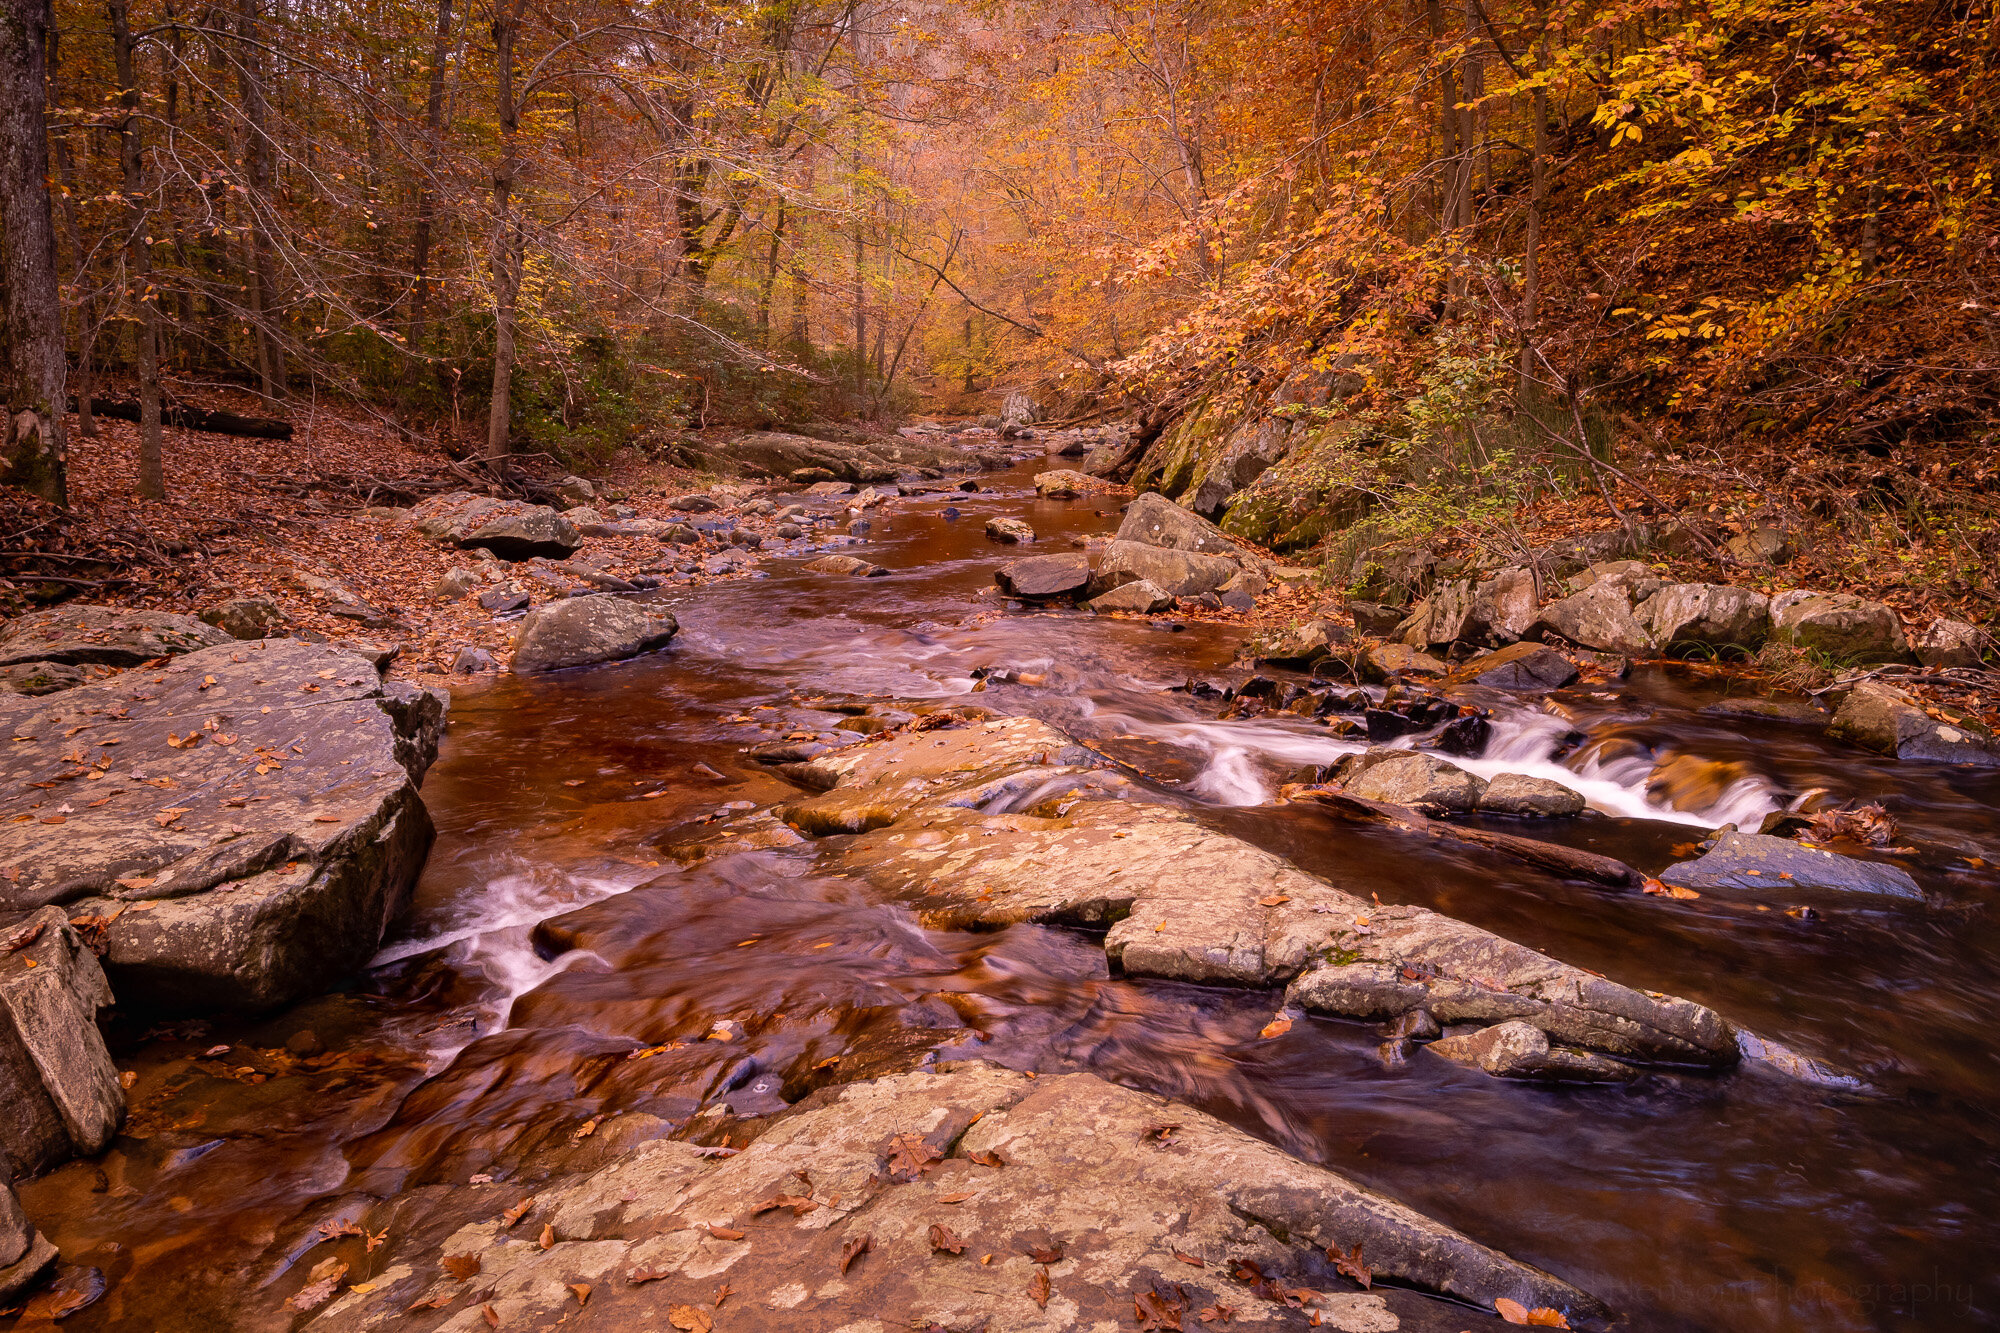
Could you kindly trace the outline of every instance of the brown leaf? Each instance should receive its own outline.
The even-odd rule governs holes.
[[[1183,1326],[1180,1317],[1188,1308],[1184,1293],[1176,1286],[1171,1291],[1153,1290],[1134,1294],[1134,1316],[1142,1333],[1148,1331],[1181,1330]]]
[[[565,1284],[576,1297],[580,1308],[587,1305],[592,1289],[589,1284],[581,1283]]]
[[[350,1266],[336,1255],[323,1259],[308,1272],[309,1281],[316,1283],[331,1278],[337,1278],[345,1274]]]
[[[40,936],[45,928],[46,922],[37,922],[8,940],[4,946],[0,946],[0,951],[11,953],[16,952],[35,942]]]
[[[497,1328],[501,1322],[498,1312],[491,1303],[482,1304],[481,1311],[482,1317],[489,1327]]]
[[[753,1215],[782,1208],[790,1208],[796,1217],[802,1217],[819,1207],[818,1203],[809,1197],[780,1193],[753,1208]]]
[[[712,1317],[704,1310],[698,1307],[689,1305],[675,1305],[670,1307],[668,1314],[669,1322],[684,1333],[711,1333],[714,1326]]]
[[[1205,1260],[1173,1248],[1172,1252],[1175,1259],[1185,1264],[1200,1268],[1206,1268]]]
[[[708,1224],[707,1229],[710,1235],[714,1238],[731,1241],[743,1240],[746,1233],[740,1230],[714,1224]]]
[[[1338,1245],[1329,1243],[1326,1253],[1338,1272],[1354,1281],[1364,1289],[1370,1289],[1372,1281],[1372,1271],[1362,1260],[1362,1246],[1358,1242],[1350,1255]]]
[[[957,1204],[975,1197],[975,1192],[961,1192],[939,1196],[938,1202],[946,1204]]]
[[[1228,1323],[1233,1322],[1237,1313],[1237,1307],[1217,1303],[1198,1312],[1197,1318],[1204,1323]]]
[[[1291,1018],[1281,1014],[1275,1018],[1261,1030],[1260,1036],[1265,1039],[1273,1039],[1283,1035],[1290,1031],[1293,1023]]]
[[[984,1152],[973,1151],[967,1154],[968,1160],[978,1165],[996,1169],[1006,1166],[1006,1159],[996,1150]]]
[[[1046,1267],[1037,1267],[1027,1293],[1040,1308],[1046,1309],[1048,1300],[1052,1293],[1052,1284],[1049,1271]]]
[[[920,1134],[902,1134],[894,1137],[891,1142],[889,1156],[889,1168],[892,1175],[914,1177],[919,1176],[941,1158],[942,1154],[928,1143]]]
[[[1161,1142],[1166,1142],[1170,1140],[1172,1135],[1179,1131],[1182,1127],[1179,1123],[1161,1123],[1150,1126],[1142,1135],[1142,1139],[1155,1139]]]
[[[1275,907],[1291,900],[1288,895],[1273,895],[1260,898],[1258,902],[1262,905],[1269,907]]]
[[[1495,1302],[1496,1313],[1507,1323],[1517,1325],[1526,1325],[1528,1321],[1528,1313],[1526,1308],[1518,1302],[1508,1298],[1498,1298]]]
[[[543,1251],[551,1250],[556,1242],[556,1236],[552,1224],[545,1224],[540,1234],[538,1244]]]
[[[934,1252],[948,1252],[955,1255],[962,1254],[965,1247],[964,1242],[952,1231],[941,1224],[933,1224],[929,1228],[929,1244]]]
[[[713,1304],[717,1309],[721,1308],[730,1296],[734,1294],[734,1287],[725,1282],[718,1290],[713,1300]]]
[[[1064,1257],[1065,1253],[1063,1248],[1059,1242],[1048,1247],[1036,1246],[1031,1246],[1027,1252],[1033,1262],[1046,1265],[1060,1262]]]
[[[442,1308],[456,1298],[457,1292],[446,1292],[419,1299],[406,1308],[406,1312],[414,1312],[419,1310]]]
[[[628,1281],[630,1285],[638,1285],[668,1277],[670,1271],[662,1269],[643,1268],[632,1270],[628,1275]]]
[[[505,1210],[502,1215],[503,1228],[510,1229],[515,1225],[532,1209],[535,1199],[531,1196],[519,1201],[513,1206]]]
[[[156,877],[150,876],[135,875],[119,878],[115,881],[119,886],[134,890],[149,887],[154,883]]]
[[[848,1241],[842,1246],[840,1272],[844,1275],[859,1258],[873,1249],[873,1233]]]
[[[447,1273],[460,1283],[466,1281],[481,1272],[481,1258],[478,1253],[461,1255],[448,1255],[443,1257],[442,1263]]]
[[[1565,1316],[1559,1311],[1549,1307],[1538,1307],[1527,1312],[1526,1323],[1531,1326],[1539,1326],[1568,1330],[1570,1326]]]
[[[284,1303],[286,1308],[297,1311],[307,1311],[315,1309],[330,1300],[335,1293],[346,1267],[343,1263],[339,1272],[311,1283],[296,1293]]]

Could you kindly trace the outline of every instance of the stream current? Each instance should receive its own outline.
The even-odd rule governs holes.
[[[878,512],[861,554],[894,572],[877,580],[817,576],[775,559],[766,577],[664,593],[683,628],[669,651],[627,663],[468,687],[455,696],[449,737],[422,790],[440,832],[412,904],[368,972],[342,991],[256,1021],[124,1032],[113,1056],[136,1075],[133,1122],[108,1154],[24,1185],[23,1204],[70,1262],[102,1269],[107,1290],[64,1329],[284,1327],[271,1285],[308,1251],[312,1226],[358,1216],[367,1198],[484,1172],[506,1179],[544,1145],[571,1143],[605,1117],[639,1110],[679,1126],[700,1113],[764,1116],[834,1077],[864,1077],[924,1049],[1040,1071],[1081,1070],[1186,1101],[1384,1192],[1599,1296],[1638,1330],[1847,1330],[2000,1328],[2000,966],[1992,912],[2000,776],[1868,757],[1798,725],[1705,712],[1741,680],[1654,667],[1556,700],[1496,699],[1493,739],[1466,768],[1554,776],[1587,795],[1594,813],[1539,832],[1658,871],[1720,823],[1755,821],[1810,788],[1887,806],[1915,845],[1924,906],[1819,906],[1817,917],[1590,888],[1497,857],[1270,802],[1291,773],[1361,747],[1302,717],[1227,719],[1173,686],[1230,678],[1239,630],[1006,609],[987,591],[994,567],[1019,553],[983,537],[990,514],[1027,516],[1050,549],[1117,527],[1113,502],[1035,500],[1030,466],[987,477],[979,494],[911,497]],[[836,694],[925,699],[970,695],[982,666],[1038,677],[968,699],[1035,715],[1108,748],[1144,752],[1146,780],[1225,830],[1393,902],[1419,903],[1630,985],[1678,994],[1856,1075],[1856,1086],[1827,1089],[1752,1068],[1721,1076],[1657,1072],[1621,1088],[1510,1084],[1424,1056],[1385,1068],[1376,1025],[1306,1017],[1277,1039],[1259,1038],[1280,996],[1113,977],[1094,938],[1031,924],[981,934],[932,929],[857,881],[818,875],[802,851],[753,852],[681,867],[658,850],[668,834],[740,801],[764,805],[796,791],[741,752],[794,726],[803,701]],[[1647,777],[1675,755],[1737,766],[1682,809],[1648,796]]]

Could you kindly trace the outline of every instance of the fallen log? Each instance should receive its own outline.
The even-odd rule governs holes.
[[[1324,787],[1306,786],[1285,789],[1292,801],[1309,801],[1334,816],[1482,847],[1566,877],[1618,888],[1635,888],[1644,884],[1646,878],[1625,862],[1609,857],[1524,837],[1459,826],[1426,817],[1406,807],[1366,800]]]
[[[288,440],[294,435],[293,423],[276,419],[245,417],[228,411],[197,408],[188,405],[162,403],[161,423],[168,427],[243,437]],[[92,397],[91,406],[94,415],[136,423],[141,420],[141,406],[135,402]],[[71,410],[75,410],[76,404],[72,399]]]

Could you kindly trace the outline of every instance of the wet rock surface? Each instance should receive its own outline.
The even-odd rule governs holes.
[[[230,634],[194,618],[173,613],[89,605],[68,605],[23,615],[0,624],[0,666],[28,663],[53,663],[74,666],[93,664],[124,667],[230,642]]]
[[[1799,891],[1873,895],[1921,901],[1922,891],[1909,873],[1898,866],[1851,857],[1784,838],[1743,832],[1725,832],[1701,858],[1671,866],[1659,875],[1663,883],[1704,891],[1732,890],[1752,892],[1778,900]]]
[[[0,908],[25,911],[54,903],[101,935],[105,966],[121,999],[175,1009],[260,1008],[316,990],[367,958],[404,902],[431,841],[431,823],[416,788],[444,730],[445,699],[438,693],[383,680],[373,663],[332,645],[270,640],[206,649],[41,700],[0,701],[0,719],[17,741],[0,754],[0,810],[23,818],[0,824],[0,862],[20,871],[0,882]]]
[[[1082,591],[1090,584],[1091,572],[1086,554],[1080,552],[1031,557],[1008,564],[995,571],[995,581],[1003,592],[1018,597],[1038,600],[1072,595]]]
[[[112,1005],[112,993],[97,959],[57,907],[11,915],[0,929],[0,1150],[10,1176],[36,1174],[70,1157],[95,1155],[109,1143],[125,1115],[125,1097],[98,1026],[99,1013]],[[0,1268],[16,1262],[25,1248],[8,1255],[5,1227],[0,1224]]]
[[[678,623],[669,612],[608,593],[574,598],[535,610],[524,618],[514,644],[511,670],[524,675],[631,658],[666,646],[678,631]]]
[[[1902,759],[1988,766],[2000,765],[2000,744],[1979,719],[1924,706],[1908,693],[1882,681],[1864,680],[1848,690],[1829,724],[1830,734],[1870,750]]]
[[[1360,1248],[1376,1277],[1491,1308],[1499,1300],[1564,1311],[1576,1327],[1594,1326],[1608,1312],[1590,1296],[1324,1169],[1306,1164],[1186,1106],[1118,1087],[1086,1073],[1043,1079],[969,1063],[823,1092],[727,1155],[672,1140],[644,1143],[588,1173],[539,1186],[517,1223],[500,1218],[520,1191],[458,1186],[375,1221],[394,1237],[371,1289],[341,1295],[305,1326],[317,1330],[477,1328],[489,1308],[501,1326],[530,1326],[576,1312],[575,1282],[591,1285],[588,1313],[614,1327],[702,1327],[693,1314],[755,1326],[824,1331],[923,1327],[1077,1331],[1126,1327],[1151,1298],[1189,1318],[1254,1323],[1301,1320],[1359,1333],[1428,1327],[1423,1300],[1407,1292],[1364,1293],[1337,1272],[1327,1250]],[[719,1311],[713,1297],[725,1282],[732,1293]]]

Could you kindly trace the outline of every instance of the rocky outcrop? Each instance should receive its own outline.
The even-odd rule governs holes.
[[[1086,603],[1087,608],[1095,613],[1112,613],[1153,614],[1173,609],[1176,604],[1176,597],[1143,578],[1116,587],[1092,598]]]
[[[995,571],[995,581],[1005,594],[1023,599],[1038,600],[1074,595],[1083,591],[1091,582],[1091,573],[1085,553],[1076,552],[1030,557],[1008,564]]]
[[[1772,899],[1803,893],[1863,894],[1917,900],[1923,896],[1915,880],[1900,867],[1841,855],[1784,838],[1732,831],[1723,833],[1700,858],[1668,867],[1659,877],[1663,883],[1700,891],[1743,891]]]
[[[1467,812],[1479,806],[1488,784],[1483,780],[1434,755],[1414,751],[1400,752],[1371,764],[1347,784],[1350,793],[1362,799],[1407,807],[1424,813]]]
[[[1206,473],[1186,497],[1189,509],[1211,520],[1219,518],[1230,500],[1285,457],[1290,447],[1291,422],[1281,418],[1265,418],[1246,421],[1235,428],[1224,440],[1219,454]]]
[[[1796,590],[1776,594],[1770,601],[1771,636],[1774,641],[1821,653],[1840,662],[1867,663],[1908,660],[1909,647],[1897,613],[1887,605],[1847,594],[1828,594]]]
[[[71,1157],[95,1155],[108,1144],[125,1116],[124,1095],[98,1026],[99,1011],[110,1007],[113,996],[99,963],[58,907],[49,906],[16,918],[0,930],[0,1154],[8,1177],[38,1174]],[[15,1263],[21,1254],[8,1255],[6,1227],[0,1224],[0,1269]]]
[[[273,603],[263,598],[235,598],[200,612],[199,619],[222,630],[237,640],[258,640],[273,637],[283,637],[283,631],[290,622],[289,617]]]
[[[42,700],[0,700],[0,723],[17,739],[0,756],[0,862],[19,871],[0,878],[0,911],[58,905],[102,943],[104,966],[122,1002],[185,1010],[264,1008],[316,991],[366,960],[405,901],[429,847],[433,827],[416,788],[442,734],[446,701],[441,693],[383,681],[374,664],[334,645],[270,640],[200,650],[155,671],[128,673]]]
[[[1541,608],[1539,624],[1570,642],[1591,649],[1628,656],[1650,655],[1655,641],[1634,616],[1627,585],[1609,577],[1590,584],[1578,592]]]
[[[998,925],[1026,921],[1108,928],[1103,948],[1127,975],[1245,986],[1290,986],[1292,999],[1311,1010],[1360,1018],[1390,1018],[1422,1008],[1444,1022],[1529,1021],[1558,1042],[1631,1058],[1727,1066],[1739,1058],[1733,1029],[1712,1011],[1686,1001],[1632,990],[1423,908],[1379,905],[1306,874],[1282,858],[1202,826],[1180,811],[1121,798],[1135,789],[1067,736],[1039,721],[1017,718],[870,740],[787,770],[823,792],[777,807],[778,818],[811,837],[850,833],[819,853],[824,871],[858,877],[912,902],[927,921],[940,926]]]
[[[531,612],[523,619],[514,643],[511,670],[520,675],[626,659],[665,647],[679,630],[676,619],[667,611],[609,593],[564,599]]]
[[[1665,653],[1690,650],[1734,650],[1741,653],[1753,653],[1762,646],[1771,631],[1770,598],[1751,589],[1711,584],[1667,584],[1640,605],[1634,616]]]
[[[1462,678],[1484,686],[1513,691],[1546,691],[1562,688],[1575,680],[1579,674],[1576,666],[1560,654],[1543,645],[1522,642],[1471,659],[1461,671]]]
[[[1108,591],[1127,583],[1145,580],[1174,597],[1194,597],[1218,591],[1241,573],[1239,565],[1231,559],[1119,539],[1106,544],[1091,582],[1093,592]]]
[[[1483,813],[1538,817],[1572,816],[1582,812],[1587,803],[1581,794],[1555,781],[1521,774],[1503,773],[1493,778],[1478,798],[1477,809]]]
[[[1127,509],[1116,535],[1117,540],[1172,550],[1225,557],[1239,564],[1245,563],[1243,552],[1212,523],[1157,494],[1147,493],[1138,496]]]
[[[1487,1310],[1501,1301],[1562,1312],[1571,1327],[1595,1326],[1610,1313],[1593,1297],[1328,1170],[1305,1163],[1191,1108],[1080,1073],[1044,1078],[970,1062],[833,1088],[780,1115],[739,1151],[725,1153],[659,1137],[613,1154],[595,1168],[537,1186],[519,1225],[499,1216],[522,1191],[462,1185],[436,1191],[420,1229],[364,1217],[390,1236],[367,1282],[338,1295],[303,1327],[322,1333],[414,1325],[410,1313],[456,1308],[448,1327],[543,1327],[575,1313],[578,1283],[590,1288],[587,1321],[618,1329],[741,1327],[828,1333],[895,1328],[1004,1329],[1011,1333],[1088,1333],[1131,1326],[1135,1309],[1158,1329],[1225,1318],[1254,1327],[1294,1322],[1354,1333],[1387,1333],[1426,1304],[1402,1287],[1442,1293]],[[1381,1287],[1365,1293],[1339,1274],[1328,1252],[1359,1253]],[[454,1272],[477,1271],[478,1303],[462,1303]],[[727,1283],[728,1307],[714,1311],[716,1289]]]
[[[418,532],[431,540],[463,549],[486,549],[504,560],[519,561],[538,556],[563,559],[582,546],[583,538],[567,518],[551,507],[495,498],[461,491],[430,497],[412,508],[409,519]]]
[[[1912,696],[1880,680],[1863,680],[1848,689],[1829,725],[1830,735],[1868,749],[1900,759],[1989,766],[2000,765],[2000,743],[1982,721],[1957,710],[1922,704]]]
[[[164,612],[98,605],[68,605],[25,614],[0,624],[0,666],[34,662],[76,666],[92,664],[125,667],[232,642],[230,634],[192,617]]]

